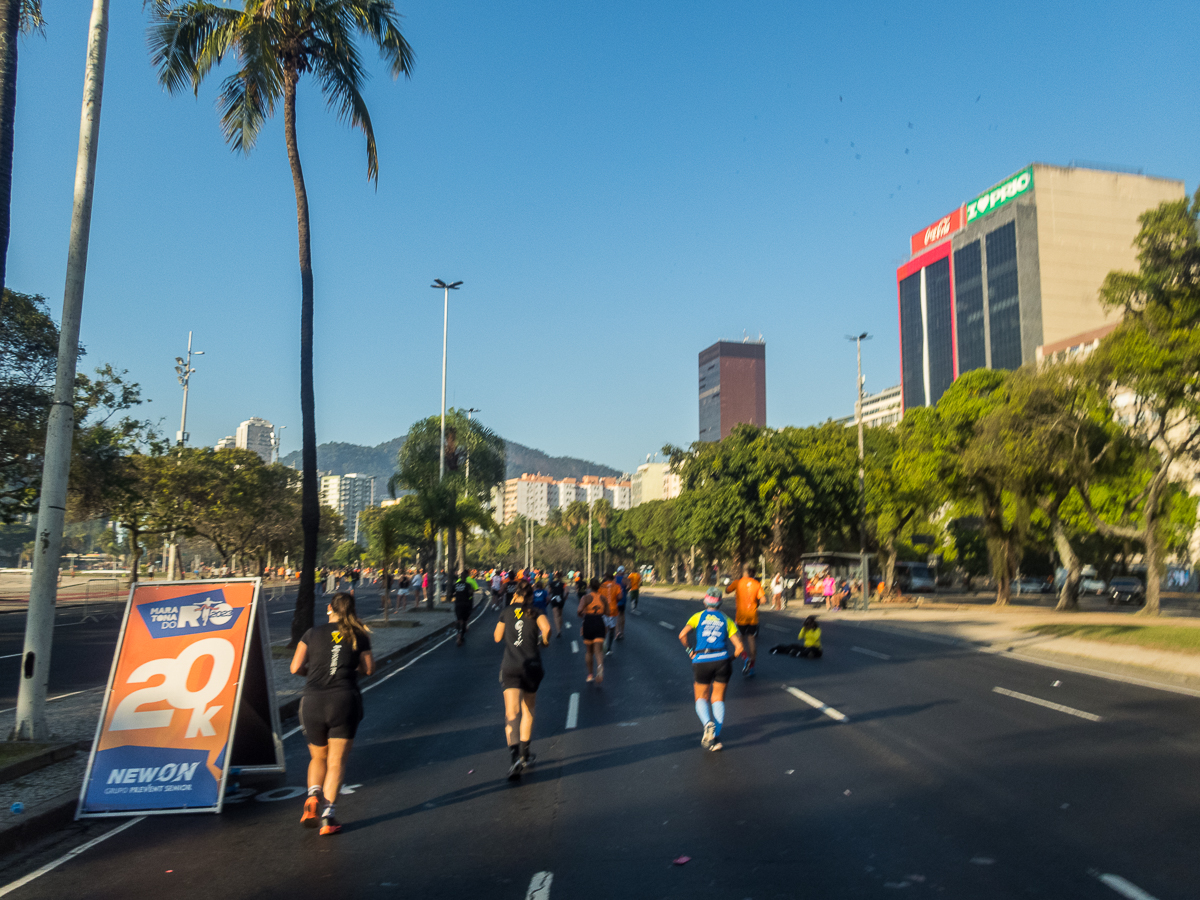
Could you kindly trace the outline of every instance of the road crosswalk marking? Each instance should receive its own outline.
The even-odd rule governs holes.
[[[1090,721],[1097,722],[1102,721],[1102,717],[1097,715],[1059,704],[1029,695],[999,687],[994,687],[993,692],[1074,716]]]
[[[786,691],[801,700],[815,709],[836,720],[844,723],[848,722],[848,718],[841,712],[828,706],[821,701],[798,689],[790,686],[785,686]]]

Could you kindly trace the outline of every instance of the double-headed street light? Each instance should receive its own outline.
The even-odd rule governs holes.
[[[857,335],[846,335],[846,339],[856,342],[857,358],[857,388],[855,413],[858,435],[860,504],[860,562],[861,584],[861,609],[865,611],[869,603],[869,584],[866,539],[866,524],[865,459],[862,409],[863,405],[863,380],[861,368],[861,343],[872,338],[868,333],[864,332]]]
[[[446,402],[447,331],[448,323],[448,292],[452,289],[457,289],[464,283],[460,281],[447,283],[440,279],[435,279],[431,287],[444,290],[443,347],[441,393],[441,416],[439,458],[439,483],[444,478],[445,466],[446,428],[445,420]],[[440,599],[443,595],[443,538],[439,528],[437,539],[436,551],[435,592]]]
[[[187,354],[186,359],[182,357],[175,357],[177,378],[183,389],[183,399],[180,429],[177,433],[176,446],[184,446],[189,438],[186,428],[186,417],[190,376],[196,371],[192,366],[192,356],[204,355],[204,351],[192,350],[192,332],[189,331]]]

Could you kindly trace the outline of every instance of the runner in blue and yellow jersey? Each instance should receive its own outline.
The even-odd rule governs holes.
[[[713,587],[704,599],[704,610],[693,615],[679,634],[679,640],[688,651],[693,663],[695,709],[704,729],[701,743],[704,748],[714,751],[723,749],[719,739],[725,716],[725,690],[732,674],[732,658],[743,654],[743,644],[734,621],[718,610],[721,602],[720,587]]]

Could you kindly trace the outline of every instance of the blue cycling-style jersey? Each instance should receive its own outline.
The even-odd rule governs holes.
[[[539,588],[534,590],[532,597],[533,605],[539,609],[545,611],[548,606],[548,600],[549,594],[544,588]]]
[[[706,609],[693,615],[687,622],[687,626],[695,630],[695,650],[692,660],[696,663],[726,660],[732,658],[733,652],[731,637],[736,633],[737,629],[732,619],[720,612]]]

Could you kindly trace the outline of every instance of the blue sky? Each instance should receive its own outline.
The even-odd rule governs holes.
[[[372,444],[390,439],[439,407],[441,294],[428,288],[434,277],[466,282],[452,297],[448,402],[481,408],[483,422],[514,441],[630,469],[666,442],[689,444],[697,434],[696,353],[717,339],[765,336],[769,425],[804,425],[853,412],[854,352],[843,335],[868,330],[863,367],[869,392],[899,383],[895,269],[907,256],[908,236],[1029,162],[1102,161],[1196,184],[1199,5],[1174,3],[1120,4],[873,4],[645,2],[413,2],[398,5],[417,58],[412,80],[393,82],[379,64],[366,90],[379,148],[380,184],[367,184],[364,140],[329,114],[313,82],[301,82],[298,133],[311,204],[316,296],[317,439]],[[299,285],[294,201],[279,117],[265,128],[252,155],[233,154],[221,138],[214,102],[221,71],[196,97],[165,95],[150,68],[141,3],[113,3],[82,339],[89,368],[108,361],[128,370],[153,402],[143,410],[175,433],[181,395],[171,367],[192,329],[201,350],[188,408],[193,443],[213,443],[253,414],[285,426],[284,452],[299,447],[298,358]],[[56,317],[61,309],[89,4],[45,2],[46,36],[21,41],[9,285],[46,296]]]

